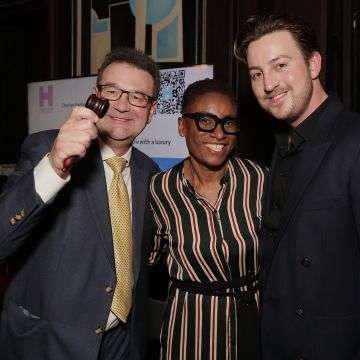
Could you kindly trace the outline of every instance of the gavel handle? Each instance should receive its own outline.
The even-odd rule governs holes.
[[[63,161],[63,166],[62,171],[65,172],[69,171],[73,165],[76,161],[78,157],[76,156],[71,156],[67,158]]]

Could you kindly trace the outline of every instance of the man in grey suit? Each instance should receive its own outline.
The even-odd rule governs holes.
[[[314,30],[301,19],[275,14],[267,14],[249,17],[236,42],[236,54],[247,64],[253,91],[260,105],[283,125],[284,129],[276,133],[276,144],[270,168],[270,178],[264,213],[264,234],[261,244],[262,297],[261,324],[262,356],[264,360],[283,359],[339,360],[360,359],[360,116],[346,109],[334,94],[328,94],[320,82],[321,57]]]
[[[119,47],[107,55],[98,73],[96,95],[110,100],[109,111],[100,120],[95,113],[84,107],[75,107],[59,131],[46,131],[31,135],[25,140],[15,172],[10,178],[0,198],[2,217],[0,221],[0,259],[15,254],[23,260],[7,291],[1,316],[0,357],[5,360],[20,359],[82,360],[143,359],[145,351],[144,333],[147,290],[147,261],[149,237],[152,233],[148,202],[148,180],[158,169],[157,165],[144,154],[132,146],[133,141],[150,121],[155,110],[159,86],[159,71],[155,63],[140,51]],[[123,157],[125,166],[120,173],[126,187],[131,240],[131,259],[118,260],[114,254],[118,252],[114,240],[119,234],[114,236],[113,210],[109,208],[110,191],[115,174],[107,159]],[[126,313],[120,316],[113,308],[117,291],[116,284],[122,284],[122,274],[115,269],[119,265],[128,264],[130,290],[123,294],[127,298]],[[71,170],[63,165],[68,157],[76,161]]]

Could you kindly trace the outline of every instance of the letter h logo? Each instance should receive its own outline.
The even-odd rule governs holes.
[[[39,86],[39,107],[45,107],[43,106],[52,107],[53,105],[53,86],[51,85],[47,86]]]

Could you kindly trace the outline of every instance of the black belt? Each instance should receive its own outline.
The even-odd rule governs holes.
[[[198,294],[219,296],[240,297],[245,297],[252,296],[258,289],[258,275],[245,275],[229,282],[221,282],[219,281],[203,283],[201,282],[196,282],[187,280],[183,281],[173,278],[170,279],[173,285],[180,290],[192,293]]]

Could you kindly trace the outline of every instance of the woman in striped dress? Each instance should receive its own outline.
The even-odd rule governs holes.
[[[233,154],[240,125],[236,115],[236,105],[231,92],[216,80],[205,79],[194,83],[185,90],[182,106],[182,115],[179,119],[179,134],[185,137],[190,156],[171,169],[154,176],[151,182],[151,204],[157,229],[154,245],[150,257],[151,264],[160,258],[162,253],[166,253],[168,270],[171,280],[161,333],[161,358],[169,360],[214,359],[258,359],[258,341],[257,276],[259,264],[258,253],[258,241],[266,170],[254,162],[238,158]]]

